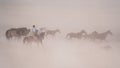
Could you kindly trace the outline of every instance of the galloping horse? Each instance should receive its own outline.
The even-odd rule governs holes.
[[[83,37],[86,39],[93,40],[95,40],[97,35],[98,35],[98,32],[97,31],[93,31],[93,32],[89,34],[85,34]]]
[[[14,37],[19,39],[20,38],[23,36],[27,36],[25,35],[29,34],[30,30],[25,27],[21,28],[12,28],[7,30],[6,33],[6,37],[8,40],[13,38]]]
[[[45,34],[45,32],[42,32],[42,33],[34,35],[35,36],[28,36],[24,37],[23,41],[24,45],[26,43],[32,44],[34,42],[35,44],[36,42],[38,46],[40,42],[42,44],[44,42],[42,42],[44,38]]]
[[[55,35],[57,32],[60,33],[60,30],[58,29],[54,30],[46,30],[46,36],[50,35],[55,36]]]
[[[101,33],[99,33],[95,31],[90,34],[86,34],[84,37],[85,39],[96,40],[106,40],[106,38],[108,35],[108,34],[112,35],[112,33],[109,29],[108,31]]]
[[[108,35],[112,35],[113,34],[109,29],[108,31],[101,33],[97,34],[97,36],[95,38],[102,41],[102,40],[106,40],[106,39]]]
[[[83,31],[75,33],[72,32],[67,34],[66,37],[67,38],[71,39],[74,38],[81,39],[84,34],[87,34],[85,30],[81,30]]]
[[[42,30],[40,31],[46,30],[46,27],[42,27],[38,29]]]

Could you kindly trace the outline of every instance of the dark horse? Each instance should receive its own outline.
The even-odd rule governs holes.
[[[25,35],[29,34],[30,30],[25,27],[21,28],[12,28],[7,30],[6,33],[6,37],[8,40],[13,38],[14,37],[19,39],[20,38],[23,36],[27,36]]]
[[[72,32],[67,34],[66,37],[67,38],[71,39],[74,38],[81,39],[84,34],[86,34],[86,32],[87,31],[83,30],[80,32],[74,33]]]
[[[45,34],[45,32],[43,32],[39,34],[35,34],[34,36],[28,36],[24,37],[23,41],[24,45],[26,43],[32,44],[34,42],[35,44],[36,42],[38,46],[40,42],[42,45]]]

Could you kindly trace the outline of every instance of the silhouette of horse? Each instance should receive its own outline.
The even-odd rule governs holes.
[[[84,39],[95,40],[97,35],[98,35],[98,32],[96,31],[91,32],[93,33],[87,34],[87,32],[84,36],[83,35]]]
[[[87,31],[83,30],[80,32],[74,33],[72,32],[67,34],[66,37],[67,38],[71,39],[74,38],[81,39],[84,34],[86,34],[86,32]]]
[[[109,29],[108,31],[101,33],[99,33],[95,31],[90,34],[86,34],[84,37],[85,39],[96,40],[106,40],[106,38],[109,34],[112,35],[112,33]]]
[[[45,34],[45,32],[42,32],[42,33],[34,35],[35,36],[28,36],[24,37],[23,41],[24,45],[25,43],[29,44],[27,43],[32,44],[33,42],[36,43],[37,43],[38,47],[40,42],[41,44],[42,45]]]
[[[14,37],[20,39],[22,37],[27,35],[28,33],[29,35],[30,30],[25,27],[21,28],[12,28],[7,30],[5,34],[7,39],[8,39],[8,40],[13,38]]]
[[[46,30],[46,36],[50,35],[55,36],[55,35],[57,32],[60,33],[60,30],[58,29],[54,30]]]
[[[42,27],[38,29],[42,30],[40,31],[46,30],[46,27]]]
[[[108,35],[112,35],[113,34],[109,29],[108,31],[101,33],[97,34],[95,38],[102,41],[105,40],[106,40],[106,39]]]

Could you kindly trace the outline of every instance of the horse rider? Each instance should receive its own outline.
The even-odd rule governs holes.
[[[33,25],[31,31],[31,32],[34,37],[37,33],[38,35],[38,30],[35,25]]]

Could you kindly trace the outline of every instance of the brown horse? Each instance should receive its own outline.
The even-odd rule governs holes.
[[[28,33],[29,35],[30,30],[25,27],[21,28],[12,28],[7,30],[6,33],[6,37],[8,40],[13,38],[14,37],[19,39],[20,38],[27,35]]]
[[[60,30],[58,29],[54,29],[56,30],[46,30],[46,36],[50,35],[55,36],[55,35],[57,32],[60,33]]]
[[[74,38],[81,39],[84,34],[86,34],[86,32],[87,31],[83,30],[80,32],[74,33],[72,32],[67,34],[66,37],[67,38],[71,39]]]
[[[32,44],[34,42],[35,44],[36,42],[38,46],[40,42],[41,44],[42,45],[45,34],[45,32],[42,32],[42,33],[34,35],[35,36],[28,36],[24,37],[23,41],[24,45],[26,43]]]

